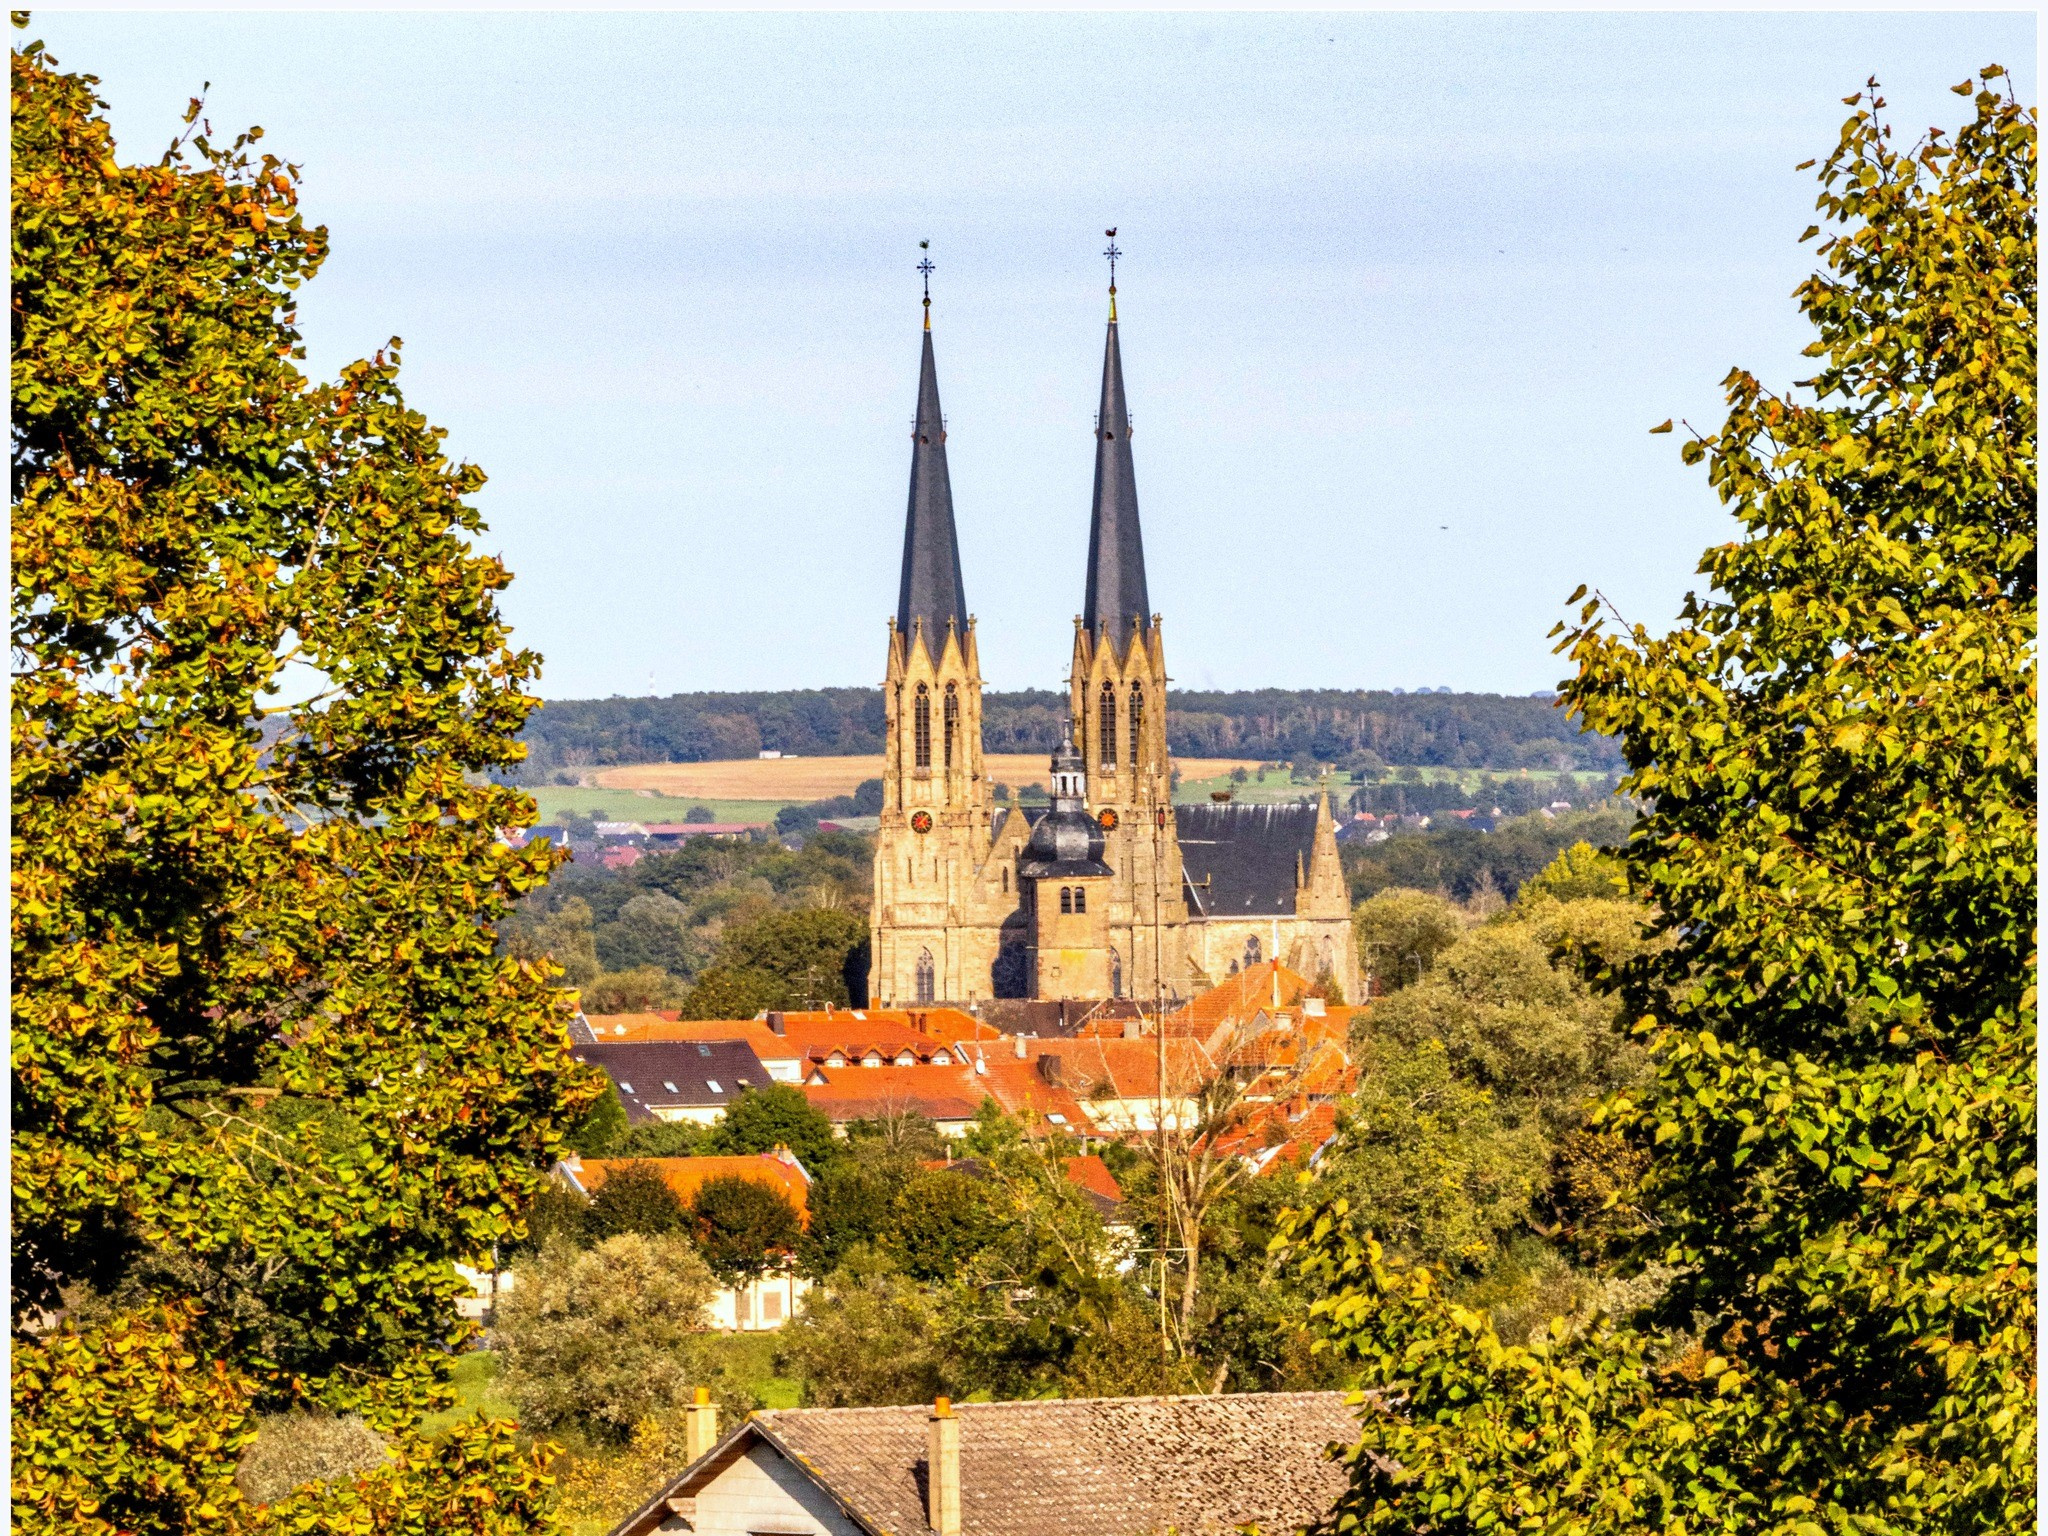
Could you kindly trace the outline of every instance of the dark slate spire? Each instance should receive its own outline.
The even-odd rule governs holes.
[[[945,437],[927,309],[896,627],[908,638],[921,619],[930,653],[936,658],[944,646],[949,621],[965,642],[967,617],[944,441]]]
[[[1148,621],[1150,613],[1137,501],[1128,412],[1120,357],[1114,288],[1112,284],[1099,418],[1084,623],[1091,636],[1099,639],[1104,622],[1119,653],[1128,643],[1134,620]]]

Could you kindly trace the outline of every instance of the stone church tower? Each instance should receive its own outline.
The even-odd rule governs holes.
[[[1077,620],[1069,682],[1073,732],[1087,770],[1088,805],[1106,837],[1104,856],[1114,872],[1109,891],[1110,988],[1098,994],[1150,1000],[1156,995],[1177,995],[1188,983],[1183,955],[1187,912],[1166,738],[1167,677],[1160,617],[1150,611],[1115,304],[1112,285],[1096,436],[1096,458],[1084,611]]]
[[[972,616],[966,612],[927,299],[899,599],[889,630],[884,692],[886,720],[883,804],[877,838],[871,930],[870,999],[878,1006],[988,997],[996,943],[991,929],[1018,901],[1009,874],[990,869],[991,798],[982,763],[982,684]],[[1001,889],[993,901],[981,887],[991,882]]]

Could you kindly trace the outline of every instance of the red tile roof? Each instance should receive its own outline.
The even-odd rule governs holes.
[[[1347,1467],[1327,1453],[1359,1439],[1358,1409],[1340,1392],[1106,1399],[1063,1399],[958,1405],[961,1520],[965,1536],[1152,1536],[1167,1531],[1203,1536],[1255,1527],[1278,1536],[1322,1521],[1348,1484]],[[924,1533],[930,1528],[926,1475],[931,1407],[920,1406],[759,1411],[614,1529],[614,1536],[649,1534],[671,1516],[670,1498],[689,1498],[762,1441],[786,1459],[793,1475],[813,1481],[866,1532]]]
[[[785,1151],[738,1157],[696,1157],[636,1159],[568,1159],[560,1166],[586,1194],[593,1196],[611,1174],[635,1161],[646,1162],[658,1170],[667,1184],[687,1208],[703,1184],[719,1177],[742,1177],[775,1189],[786,1197],[807,1227],[809,1178],[793,1155]]]

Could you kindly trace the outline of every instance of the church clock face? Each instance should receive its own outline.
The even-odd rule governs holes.
[[[1115,830],[1119,823],[1117,812],[1112,808],[1105,808],[1098,813],[1098,824],[1105,832]]]
[[[929,833],[933,825],[933,819],[930,813],[924,810],[917,810],[910,819],[910,825],[913,831],[919,834]]]

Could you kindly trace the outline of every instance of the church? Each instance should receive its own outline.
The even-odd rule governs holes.
[[[927,296],[899,596],[888,630],[884,791],[873,876],[869,997],[874,1006],[964,1005],[997,998],[1181,1000],[1269,957],[1358,996],[1348,897],[1327,797],[1295,805],[1173,804],[1163,619],[1150,609],[1112,277],[1096,439],[1092,514],[1082,610],[1077,619],[1069,675],[1070,720],[1050,763],[1050,807],[996,806],[983,766],[982,687],[973,617],[966,609]]]

